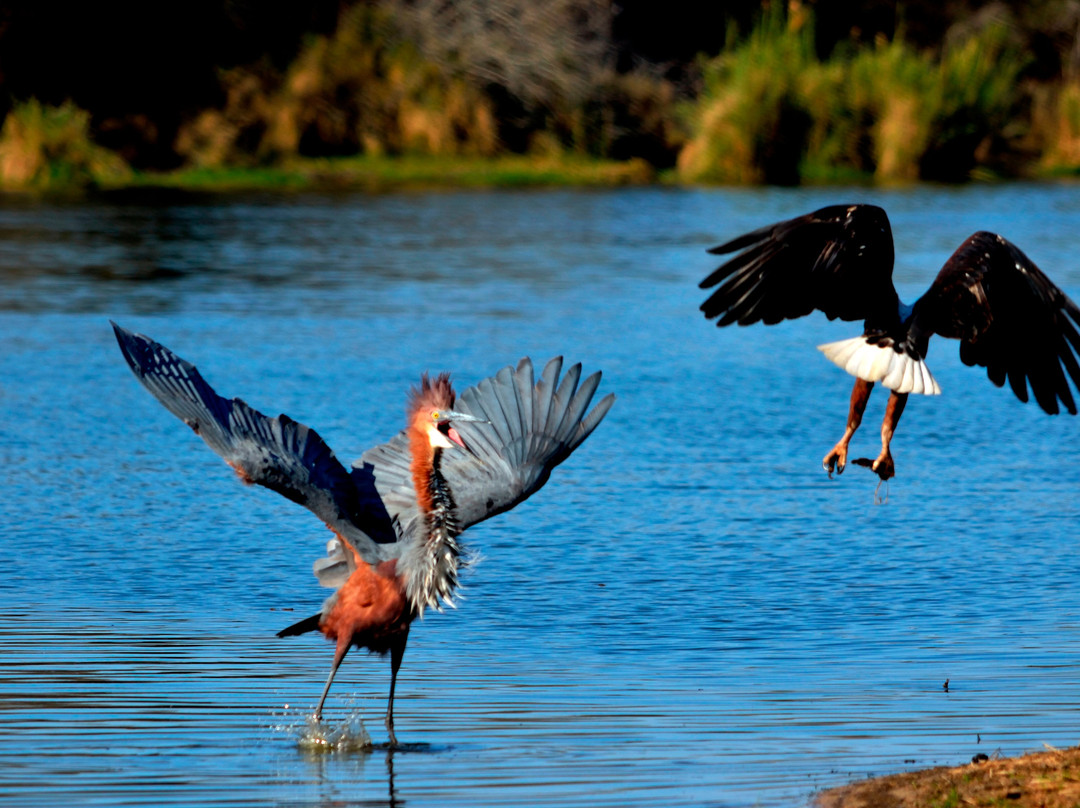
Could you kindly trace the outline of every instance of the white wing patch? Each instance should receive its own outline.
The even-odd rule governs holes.
[[[898,352],[891,346],[884,347],[868,343],[862,336],[817,346],[828,359],[852,375],[869,382],[881,382],[883,386],[900,393],[913,393],[937,396],[942,391],[923,361],[908,354]]]
[[[344,546],[337,537],[327,542],[326,551],[326,557],[316,560],[313,565],[313,570],[318,579],[321,586],[338,589],[345,583],[352,571],[350,567]]]

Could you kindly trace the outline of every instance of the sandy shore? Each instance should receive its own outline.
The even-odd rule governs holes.
[[[1049,750],[1014,758],[992,759],[956,767],[941,767],[865,780],[824,791],[816,797],[815,804],[821,808],[940,808],[1017,806],[1021,808],[1074,808],[1080,805],[1080,747],[1061,750]]]

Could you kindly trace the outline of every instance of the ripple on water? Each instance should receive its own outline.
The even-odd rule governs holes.
[[[0,200],[0,518],[5,566],[0,578],[0,804],[22,805],[801,805],[816,788],[871,774],[1078,742],[1080,675],[1077,419],[1045,417],[959,362],[954,344],[936,343],[930,356],[943,396],[910,401],[893,446],[898,469],[886,507],[873,506],[874,476],[860,468],[828,481],[819,462],[842,430],[851,383],[812,347],[851,335],[851,325],[812,317],[771,328],[717,329],[700,319],[698,282],[716,263],[702,248],[759,225],[851,196],[887,206],[897,241],[897,277],[907,301],[925,289],[950,250],[977,228],[1000,228],[1079,300],[1074,187],[1004,185],[969,189],[559,192],[184,198],[143,205],[97,198],[76,205]],[[605,422],[532,501],[465,534],[485,558],[468,576],[462,609],[415,624],[394,701],[399,750],[384,746],[389,661],[351,652],[337,675],[320,728],[308,725],[334,652],[318,635],[279,640],[274,633],[322,603],[309,566],[325,544],[325,530],[303,510],[267,491],[238,486],[234,474],[136,384],[117,353],[106,318],[153,335],[196,363],[221,393],[311,424],[346,462],[399,429],[407,390],[422,370],[452,369],[468,385],[526,354],[581,360],[620,398]],[[852,456],[876,455],[883,397],[873,397]]]

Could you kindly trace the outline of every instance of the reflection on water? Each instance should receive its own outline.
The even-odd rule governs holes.
[[[1077,418],[1048,418],[959,363],[955,343],[936,342],[928,359],[945,395],[911,401],[892,446],[898,469],[886,507],[871,504],[876,477],[859,467],[830,482],[818,465],[843,428],[850,382],[812,348],[858,328],[814,317],[777,327],[717,330],[699,316],[697,283],[714,265],[703,249],[750,228],[827,203],[851,200],[886,204],[897,240],[897,283],[906,301],[918,296],[956,245],[977,228],[1002,231],[1077,299],[1080,295],[1075,249],[1080,193],[1068,186],[1008,186],[954,189],[563,192],[116,198],[73,204],[23,200],[0,201],[0,513],[6,550],[0,584],[0,796],[4,804],[277,805],[801,805],[819,788],[874,774],[1077,742],[1080,677]],[[324,598],[309,570],[326,534],[307,512],[267,491],[242,488],[226,466],[134,383],[113,341],[107,318],[152,335],[193,361],[222,393],[314,425],[345,461],[401,428],[406,392],[421,371],[448,369],[466,386],[529,353],[539,361],[558,352],[600,369],[620,399],[602,426],[533,500],[465,534],[484,557],[467,578],[463,607],[416,624],[402,670],[395,708],[401,751],[383,748],[389,661],[354,653],[344,662],[326,709],[330,731],[374,743],[372,751],[313,753],[300,742],[330,666],[332,646],[318,637],[273,637]],[[873,398],[853,454],[874,454],[883,398]]]

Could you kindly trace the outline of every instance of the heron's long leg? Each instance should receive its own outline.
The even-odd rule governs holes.
[[[331,670],[327,680],[320,700],[314,714],[315,721],[321,720],[321,716],[324,704],[338,668],[350,648],[350,643],[347,641],[343,642],[339,640],[336,651]]]
[[[396,736],[394,732],[393,705],[397,674],[402,662],[408,636],[407,628],[390,647],[391,661],[391,679],[386,717],[385,721],[391,747],[397,746]]]
[[[857,378],[851,394],[847,424],[844,434],[840,440],[824,458],[822,464],[831,478],[834,468],[838,474],[842,473],[847,463],[848,444],[860,425],[874,383]]]
[[[892,391],[887,406],[881,429],[882,445],[881,453],[871,466],[872,470],[876,472],[883,481],[895,476],[895,467],[890,450],[890,443],[907,402],[909,394]]]

